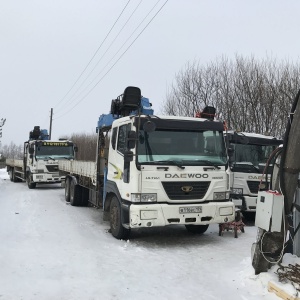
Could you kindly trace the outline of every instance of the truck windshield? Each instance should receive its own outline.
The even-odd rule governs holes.
[[[47,146],[42,145],[44,146],[37,146],[36,149],[36,158],[41,160],[50,159],[56,160],[69,159],[74,159],[74,150],[72,145],[62,146],[49,146],[51,145]]]
[[[265,165],[270,155],[277,146],[271,145],[265,145],[243,144],[234,144],[234,160],[233,171],[258,173],[262,173]]]
[[[153,132],[148,133],[141,130],[139,132],[137,155],[138,163],[143,164],[186,165],[198,166],[207,165],[225,165],[227,162],[227,157],[222,132],[209,130],[195,131],[190,131],[186,130],[182,131],[176,130],[163,130],[157,129]]]

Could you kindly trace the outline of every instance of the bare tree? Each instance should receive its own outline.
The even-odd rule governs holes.
[[[258,60],[253,57],[244,57],[237,55],[233,60],[223,57],[219,58],[214,62],[205,65],[195,62],[189,63],[175,76],[175,80],[167,94],[166,100],[161,110],[166,114],[173,115],[194,116],[197,111],[201,110],[207,105],[212,105],[216,107],[219,119],[226,120],[228,127],[232,129],[265,134],[266,133],[279,137],[283,136],[285,130],[287,118],[294,98],[300,86],[300,68],[299,63],[292,64],[287,61],[283,61],[279,62],[273,59],[268,59]]]
[[[95,133],[88,134],[86,133],[78,133],[80,134],[73,133],[68,139],[74,142],[78,148],[78,152],[76,155],[76,159],[79,160],[91,161],[95,161],[96,155],[97,138],[97,134]]]
[[[23,145],[17,145],[12,142],[8,145],[0,146],[0,151],[2,159],[3,160],[7,159],[5,158],[18,159],[22,159],[23,155]]]

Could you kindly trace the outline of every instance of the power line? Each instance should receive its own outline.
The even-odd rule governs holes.
[[[88,67],[100,49],[115,26],[125,10],[128,5],[129,4],[131,0],[128,0],[128,1],[125,6],[122,10],[118,17],[112,26],[102,42],[90,60],[75,82],[68,91],[65,95],[54,107],[57,107],[66,97],[77,83]]]
[[[119,49],[109,61],[101,70],[93,79],[78,95],[74,98],[74,100],[76,99],[87,90],[89,86],[91,86],[94,81],[98,78],[100,74],[102,74],[105,69],[110,63],[117,55],[121,50],[123,47],[134,34],[144,21],[150,14],[154,9],[160,1],[161,0],[158,0],[155,4],[147,14],[142,20],[132,33],[126,40]],[[73,94],[74,97],[77,94]]]
[[[54,118],[54,120],[58,119],[72,111],[75,107],[87,97],[94,89],[105,77],[113,68],[125,54],[134,43],[150,24],[153,20],[158,14],[166,4],[169,0],[166,0],[164,3],[156,13],[150,20],[142,30],[132,42],[126,49],[119,57],[115,62],[108,70],[98,81],[76,104],[66,112],[56,118]],[[98,75],[101,73],[102,73],[101,71]],[[118,50],[117,54],[119,52]],[[123,44],[124,45],[126,42]]]
[[[105,55],[109,50],[118,37],[130,20],[139,7],[143,0],[140,0],[140,1],[131,14],[128,18],[124,25],[122,27],[117,34],[104,53],[97,62],[93,69],[92,69],[80,85],[77,89],[69,99],[68,101],[63,104],[63,106],[67,105],[77,93],[90,76],[92,73],[96,68]],[[61,106],[60,110],[62,108]]]

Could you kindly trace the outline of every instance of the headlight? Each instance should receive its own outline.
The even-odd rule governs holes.
[[[228,192],[214,192],[213,197],[214,200],[220,200],[229,199],[230,193]]]
[[[136,194],[131,194],[131,201],[134,202],[157,202],[157,194],[151,193],[134,193]]]
[[[241,188],[233,188],[232,190],[232,194],[242,195],[243,193],[243,189]]]
[[[228,216],[233,214],[233,208],[231,207],[221,207],[220,206],[219,211],[220,216]]]

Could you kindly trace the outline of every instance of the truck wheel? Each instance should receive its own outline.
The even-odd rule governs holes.
[[[73,206],[80,206],[81,204],[81,186],[75,184],[74,180],[71,180],[70,178],[70,204]]]
[[[9,173],[10,181],[13,182],[13,169],[10,169]]]
[[[10,180],[13,182],[19,182],[20,181],[15,175],[15,171],[13,167],[10,171]]]
[[[29,189],[33,189],[36,188],[36,183],[31,181],[33,180],[32,179],[31,174],[28,174],[27,179],[27,184]]]
[[[202,234],[206,232],[209,226],[210,225],[185,225],[186,229],[190,232],[196,234]]]
[[[66,177],[65,182],[65,198],[66,202],[70,202],[70,179]]]
[[[118,239],[126,239],[129,237],[130,233],[130,229],[124,228],[121,221],[121,209],[120,204],[116,196],[114,196],[111,201],[110,210],[110,226],[111,232],[114,237]]]
[[[82,187],[81,188],[81,206],[88,206],[89,194],[89,189]]]

